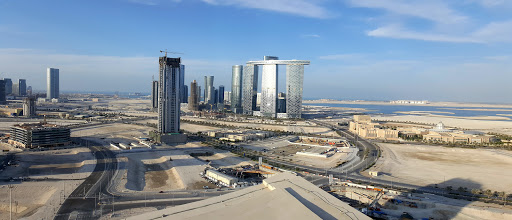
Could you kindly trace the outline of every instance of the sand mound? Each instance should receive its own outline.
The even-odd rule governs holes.
[[[35,169],[52,168],[79,168],[81,167],[86,163],[83,161],[79,163],[73,163],[55,164],[49,164],[33,165],[28,168],[30,169]]]
[[[214,155],[210,156],[204,156],[198,157],[201,159],[206,161],[207,160],[211,161],[211,165],[217,167],[234,167],[247,165],[251,165],[251,163],[231,153],[215,153]]]
[[[152,159],[140,160],[145,164],[151,164],[164,163],[168,161],[169,161],[169,157],[166,157],[162,156],[162,157],[154,159]]]

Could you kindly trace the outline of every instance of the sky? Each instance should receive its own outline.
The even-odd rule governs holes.
[[[231,85],[231,65],[245,64],[248,60],[261,60],[264,55],[277,56],[281,59],[311,60],[311,65],[305,67],[304,86],[304,97],[309,99],[318,98],[369,100],[393,100],[400,99],[471,102],[512,103],[512,1],[507,0],[259,0],[36,0],[0,0],[0,77],[16,79],[24,77],[34,90],[46,90],[46,67],[60,68],[60,91],[150,92],[152,75],[157,79],[159,50],[172,51],[168,56],[181,57],[186,69],[186,85],[195,79],[202,85],[204,75],[215,75],[215,86],[224,85],[229,92]],[[285,70],[283,66],[280,70],[280,88],[283,92]]]

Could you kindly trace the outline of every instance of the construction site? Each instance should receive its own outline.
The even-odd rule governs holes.
[[[287,136],[283,136],[268,138],[260,141],[252,142],[247,142],[241,145],[242,147],[256,151],[258,151],[272,158],[289,161],[299,165],[306,165],[324,169],[335,168],[357,156],[358,148],[351,146],[349,142],[344,139],[336,138],[324,138],[304,136],[297,136],[289,135]]]
[[[205,168],[204,172],[200,173],[201,176],[206,179],[211,183],[215,184],[219,187],[228,187],[235,188],[251,186],[261,184],[264,179],[274,175],[279,172],[276,170],[272,170],[271,166],[265,165],[260,166],[256,165],[252,166],[251,165],[247,165],[235,168],[225,168],[217,169]]]
[[[20,124],[12,126],[10,132],[10,136],[9,143],[17,147],[24,148],[32,148],[45,147],[62,146],[67,145],[71,143],[70,134],[70,129],[66,127],[59,126],[55,124],[49,124],[45,122],[30,124]]]
[[[408,192],[403,192],[396,190],[380,188],[369,185],[358,184],[342,181],[332,185],[321,187],[326,191],[369,216],[375,219],[489,219],[508,219],[512,218],[512,210],[499,205],[480,202],[475,202],[453,199],[432,194],[423,194]]]

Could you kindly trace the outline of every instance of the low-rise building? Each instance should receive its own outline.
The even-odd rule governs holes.
[[[399,131],[391,129],[381,128],[380,123],[372,123],[370,115],[354,115],[354,121],[349,123],[349,131],[356,134],[361,137],[370,139],[393,140],[398,140],[398,135]]]
[[[461,131],[451,132],[440,132],[430,131],[429,134],[423,135],[423,140],[430,142],[453,143],[478,144],[483,143],[492,143],[497,141],[496,137],[492,135],[486,135],[482,133],[468,132]]]
[[[25,148],[50,147],[55,146],[66,145],[71,143],[70,133],[70,129],[66,127],[62,127],[54,124],[40,123],[36,123],[34,124],[23,124],[15,125],[11,127],[11,138],[8,142],[13,145],[18,147]]]
[[[210,169],[206,171],[205,176],[210,179],[217,181],[218,181],[219,184],[229,187],[234,186],[232,185],[238,182],[238,179],[229,175],[225,174],[215,170]]]

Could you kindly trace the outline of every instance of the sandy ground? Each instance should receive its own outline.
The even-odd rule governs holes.
[[[160,147],[153,151],[128,153],[119,154],[118,157],[121,162],[118,181],[114,187],[117,192],[133,193],[144,191],[149,192],[188,189],[202,189],[203,186],[208,184],[204,179],[199,176],[199,173],[204,171],[208,164],[207,160],[211,161],[211,165],[217,167],[231,167],[250,164],[254,163],[238,157],[230,152],[226,152],[213,149],[202,150],[199,143],[192,142],[174,147]],[[215,154],[209,157],[198,157],[199,159],[190,156],[190,152],[204,152],[207,151]]]
[[[135,138],[142,137],[148,137],[149,133],[154,128],[144,126],[128,124],[118,123],[112,124],[103,124],[95,126],[87,127],[83,128],[73,129],[71,135],[73,137],[86,137],[103,138],[105,143],[111,142],[115,142],[128,144],[132,142],[138,142]]]
[[[125,167],[127,170],[123,175],[121,185],[124,185],[127,190],[138,191],[155,191],[166,190],[181,189],[185,188],[181,179],[176,172],[176,168],[172,166],[169,160],[170,156],[165,155],[160,152],[148,151],[150,152],[130,153],[119,154],[118,157],[121,161],[126,163]]]
[[[496,104],[474,103],[468,103],[448,102],[429,102],[431,103],[424,105],[426,106],[452,107],[471,107],[492,108],[512,108],[512,104]],[[393,104],[389,102],[381,101],[360,101],[362,100],[354,101],[348,101],[328,100],[303,100],[303,104],[320,103],[345,104],[352,104],[375,105],[411,105],[416,106],[419,104]]]
[[[435,124],[441,121],[448,127],[454,127],[481,131],[486,132],[495,132],[507,134],[512,135],[512,121],[503,121],[481,120],[476,120],[443,116],[444,117],[434,116],[428,116],[412,115],[407,116],[374,116],[371,118],[378,120],[396,121],[407,122],[407,121],[414,122],[424,123]]]
[[[297,136],[281,136],[267,139],[260,141],[256,141],[245,143],[242,146],[249,149],[257,151],[261,151],[266,150],[268,151],[267,155],[275,157],[280,157],[279,159],[289,160],[290,159],[295,163],[305,165],[310,165],[321,168],[334,168],[339,164],[345,161],[349,158],[356,155],[357,151],[353,148],[340,149],[341,152],[337,153],[330,157],[326,158],[310,157],[311,156],[297,155],[296,153],[304,149],[308,152],[316,152],[318,153],[326,150],[328,148],[306,146],[304,145],[292,145],[287,141]]]
[[[335,153],[331,156],[327,158],[319,158],[301,155],[296,155],[296,154],[291,157],[290,158],[297,163],[307,165],[309,164],[319,168],[333,168],[347,160],[347,159],[352,157],[356,155],[358,151],[356,148],[344,148],[339,150],[342,152],[337,152]]]
[[[413,184],[422,186],[438,184],[439,187],[451,186],[455,189],[461,186],[473,189],[490,189],[494,191],[504,191],[508,193],[512,193],[512,176],[508,170],[512,165],[512,153],[508,151],[497,150],[475,149],[449,148],[437,146],[398,144],[389,144],[379,143],[382,150],[382,156],[372,170],[377,170],[384,174],[376,178],[393,181]]]
[[[417,219],[432,217],[435,219],[482,219],[490,220],[499,219],[512,219],[512,207],[505,207],[495,204],[489,204],[481,202],[473,202],[461,200],[450,199],[445,197],[433,195],[417,194],[413,193],[411,197],[404,195],[397,195],[389,193],[383,196],[379,201],[379,203],[381,210],[388,214],[389,217],[399,217],[403,212],[407,212]],[[377,193],[373,191],[351,187],[340,187],[342,188],[337,188],[335,193],[345,196],[345,197],[366,203],[373,201]],[[402,201],[415,202],[418,206],[418,208],[412,208],[398,204],[394,204],[389,201],[391,199],[398,199]]]
[[[95,161],[93,156],[87,148],[75,148],[73,149],[68,149],[37,152],[24,152],[16,154],[17,166],[10,166],[0,173],[0,178],[27,176],[33,179],[62,179],[55,181],[42,181],[34,182],[30,181],[20,182],[12,182],[13,205],[16,218],[38,219],[51,218],[60,206],[60,203],[92,172],[95,166]],[[9,189],[7,183],[0,184],[0,219],[8,219],[9,203]]]
[[[182,117],[188,120],[199,121],[211,122],[226,125],[248,128],[257,129],[255,128],[261,129],[279,131],[303,132],[316,134],[327,135],[331,136],[335,134],[330,129],[322,127],[312,126],[302,126],[288,125],[290,126],[282,125],[263,124],[259,123],[245,123],[231,122],[214,120],[208,119],[204,119],[192,117]]]
[[[0,155],[5,154],[3,151],[18,152],[21,152],[22,150],[18,148],[12,146],[12,145],[5,143],[0,143],[0,151],[1,151],[3,152],[0,152]]]
[[[214,167],[220,168],[237,167],[247,165],[253,165],[256,163],[253,161],[251,161],[244,158],[239,157],[236,155],[230,152],[216,152],[214,155],[210,156],[203,156],[197,157],[205,161],[207,160],[212,162],[209,164]]]
[[[209,126],[192,124],[188,123],[180,123],[181,129],[182,129],[188,132],[193,133],[201,132],[205,132],[213,130],[219,130],[219,127],[215,127]]]
[[[511,119],[507,117],[497,116],[453,116],[439,115],[439,113],[451,114],[455,114],[454,113],[448,112],[428,111],[398,111],[394,113],[396,113],[412,115],[421,115],[430,117],[445,118],[461,119],[482,120],[492,120],[496,121],[511,120]]]

